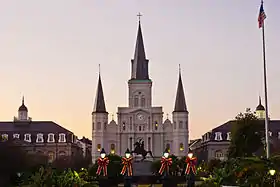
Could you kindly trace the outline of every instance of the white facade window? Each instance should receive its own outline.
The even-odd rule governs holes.
[[[2,134],[2,140],[4,141],[8,140],[8,134]]]
[[[13,134],[13,138],[15,139],[19,139],[20,138],[20,134],[15,134],[17,133]]]
[[[59,140],[57,141],[62,142],[64,142],[62,143],[66,142],[66,138],[64,133],[60,133],[59,136]]]
[[[24,134],[24,141],[29,142],[31,142],[31,134]]]
[[[272,137],[272,132],[271,131],[268,132],[270,137],[271,135]]]
[[[48,136],[47,142],[51,143],[55,142],[54,135],[53,133],[49,133]]]
[[[222,139],[222,133],[220,132],[216,132],[215,135],[215,140],[217,141],[221,141]]]
[[[36,142],[39,143],[43,143],[44,142],[44,138],[42,133],[38,133],[37,135]]]
[[[227,135],[227,140],[229,140],[230,142],[231,138],[231,132],[228,132]]]

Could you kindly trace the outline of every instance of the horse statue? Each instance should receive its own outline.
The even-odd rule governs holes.
[[[135,153],[137,155],[142,155],[142,157],[141,161],[145,160],[148,153],[152,158],[154,158],[152,152],[150,150],[146,151],[144,147],[144,140],[143,142],[141,138],[139,141],[134,143],[134,147],[135,147],[133,151],[132,150],[131,154]]]

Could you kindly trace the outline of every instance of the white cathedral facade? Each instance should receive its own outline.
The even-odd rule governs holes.
[[[108,123],[108,113],[106,109],[100,73],[99,77],[96,96],[92,116],[92,157],[94,161],[100,154],[101,149],[104,148],[107,153],[120,155],[124,155],[127,148],[131,151],[134,149],[134,143],[142,139],[144,142],[144,149],[152,152],[154,157],[161,157],[165,149],[168,148],[171,154],[178,156],[185,156],[188,151],[189,134],[188,121],[188,113],[186,105],[185,96],[180,71],[179,76],[174,110],[172,114],[172,122],[168,118],[163,122],[163,108],[160,106],[152,106],[152,81],[149,77],[148,64],[149,60],[146,59],[143,39],[140,21],[139,24],[134,57],[131,61],[131,77],[128,81],[129,96],[128,97],[128,107],[118,107],[117,118],[117,122],[113,120]]]

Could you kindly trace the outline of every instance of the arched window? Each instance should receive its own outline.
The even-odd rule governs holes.
[[[101,148],[101,144],[98,144],[97,147],[97,151],[100,152]]]
[[[141,125],[139,125],[139,131],[143,130],[142,129]]]
[[[170,144],[168,142],[166,145],[166,149],[170,152]]]
[[[101,128],[101,122],[97,122],[97,130],[100,130]]]
[[[48,162],[51,163],[54,161],[55,157],[55,156],[54,152],[48,152]]]
[[[183,143],[180,143],[180,148],[179,146],[180,151],[183,151],[184,150],[184,146]]]
[[[115,154],[115,144],[111,144],[111,151],[110,149],[111,154]]]
[[[63,157],[66,156],[66,152],[64,151],[60,151],[59,153],[59,157]]]
[[[138,107],[139,103],[139,99],[137,95],[135,95],[134,98],[134,107]]]
[[[159,122],[155,121],[155,130],[158,130],[158,123]]]
[[[126,125],[124,121],[122,127],[123,131],[127,130],[126,129]]]
[[[179,128],[182,129],[183,127],[183,121],[179,121]]]
[[[144,107],[145,105],[145,97],[143,95],[141,98],[141,106]]]

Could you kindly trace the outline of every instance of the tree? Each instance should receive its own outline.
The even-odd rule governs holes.
[[[237,115],[234,124],[233,122],[232,130],[231,135],[232,133],[231,140],[229,150],[229,156],[230,158],[241,157],[249,157],[253,155],[262,145],[263,129],[263,125],[262,121],[257,118],[254,113],[247,109],[245,113],[241,113]]]

